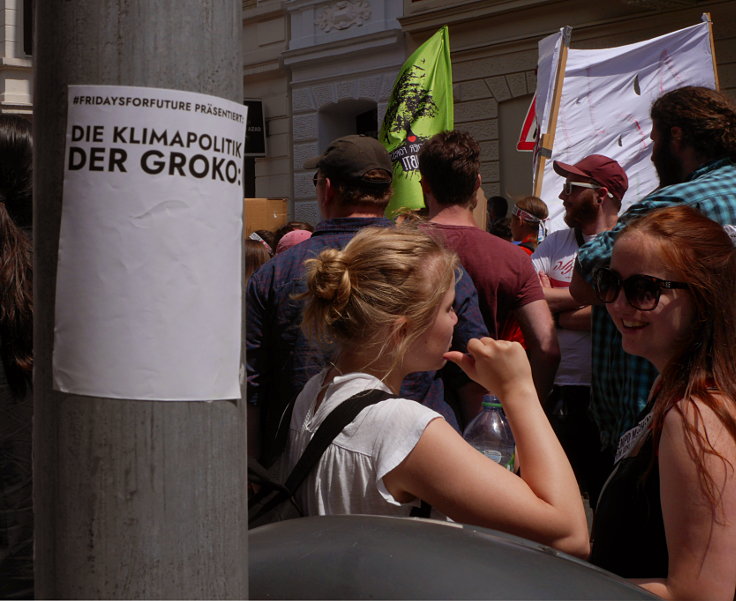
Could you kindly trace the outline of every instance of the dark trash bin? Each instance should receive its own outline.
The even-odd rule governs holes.
[[[301,518],[268,525],[251,530],[249,534],[249,586],[251,599],[583,599],[657,599],[644,590],[590,564],[540,544],[489,529],[422,519],[351,515]]]

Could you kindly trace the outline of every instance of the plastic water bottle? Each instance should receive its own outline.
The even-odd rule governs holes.
[[[469,444],[489,458],[510,470],[514,469],[515,444],[511,430],[504,413],[500,400],[494,395],[489,394],[483,397],[482,410],[467,426],[464,431],[463,437]]]

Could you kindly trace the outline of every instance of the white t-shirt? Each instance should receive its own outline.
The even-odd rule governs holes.
[[[429,422],[443,416],[415,401],[401,398],[392,398],[366,407],[332,442],[313,471],[296,494],[306,515],[361,514],[408,516],[412,508],[419,505],[419,501],[401,504],[388,492],[383,483],[383,477],[401,463],[418,441]],[[291,420],[286,469],[291,471],[319,426],[325,418],[338,404],[357,393],[369,389],[389,390],[379,379],[364,373],[353,373],[336,377],[326,390],[324,398],[315,415],[314,405],[328,370],[324,370],[310,379],[296,400]],[[432,517],[443,517],[433,511]]]
[[[541,271],[548,275],[553,288],[562,287],[569,287],[579,246],[576,239],[574,229],[570,228],[553,232],[543,240],[530,258],[537,272]],[[580,385],[590,386],[591,380],[591,337],[590,332],[558,328],[558,335],[561,357],[554,383],[559,386]],[[596,236],[584,236],[585,243]]]

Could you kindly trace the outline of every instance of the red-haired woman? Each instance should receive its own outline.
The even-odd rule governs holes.
[[[630,224],[615,242],[610,268],[601,269],[595,274],[594,287],[622,335],[624,351],[650,360],[660,373],[638,425],[622,436],[614,469],[600,497],[594,523],[591,562],[630,579],[658,595],[670,599],[733,599],[736,588],[736,285],[736,251],[726,230],[687,205],[658,210]]]

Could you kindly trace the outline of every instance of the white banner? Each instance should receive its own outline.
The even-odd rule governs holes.
[[[66,157],[58,263],[53,368],[54,388],[68,393],[116,398],[158,400],[210,400],[240,398],[239,369],[241,337],[241,301],[242,175],[246,109],[238,103],[202,94],[163,89],[119,86],[69,86]]]
[[[541,196],[550,209],[550,231],[564,228],[562,200],[557,199],[565,180],[553,171],[552,160],[573,164],[591,154],[602,154],[618,160],[629,178],[629,188],[624,200],[622,210],[641,199],[658,186],[658,179],[651,160],[651,121],[649,113],[652,102],[667,91],[687,85],[716,87],[708,26],[706,22],[649,40],[615,48],[588,50],[569,49],[552,156],[545,166]],[[540,42],[540,61],[549,55],[549,47],[558,33]],[[539,67],[552,68],[551,61],[545,60]],[[540,81],[547,82],[550,76],[546,75]]]
[[[549,124],[554,88],[563,42],[565,38],[565,28],[561,28],[557,33],[548,36],[539,41],[538,45],[539,59],[538,57],[537,82],[535,101],[535,107],[540,138],[544,134],[549,132]]]

